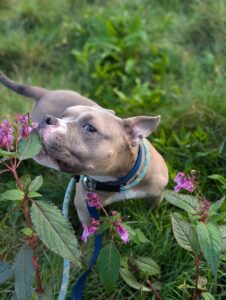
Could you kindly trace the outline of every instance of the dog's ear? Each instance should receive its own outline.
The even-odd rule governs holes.
[[[140,117],[136,117],[124,119],[124,126],[126,133],[126,134],[133,144],[137,144],[139,143],[141,138],[149,136],[158,126],[160,122],[160,116],[153,117],[143,116],[138,116]]]

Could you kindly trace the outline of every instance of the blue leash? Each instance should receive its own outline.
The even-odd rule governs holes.
[[[102,246],[102,243],[103,235],[101,234],[95,236],[93,256],[89,262],[89,264],[88,268],[78,279],[73,288],[72,292],[72,296],[71,300],[81,300],[83,295],[83,291],[85,286],[86,277],[87,278],[91,269],[95,263],[97,259]],[[60,292],[58,298],[58,300],[65,300],[66,298],[67,291],[69,282],[70,262],[66,259],[64,259],[64,265]],[[62,212],[65,218],[68,219],[68,210],[70,199],[76,183],[76,178],[72,177],[70,181],[66,190],[63,205]],[[91,207],[87,205],[88,210],[91,218],[93,218],[97,220],[99,220],[99,213],[95,207]]]
[[[94,249],[93,255],[89,263],[88,269],[81,275],[75,284],[72,292],[72,296],[71,300],[81,300],[83,295],[84,288],[86,279],[88,276],[91,269],[95,263],[97,259],[102,246],[103,234],[100,234],[95,236]],[[95,207],[91,207],[87,205],[88,210],[91,218],[93,218],[97,220],[99,220],[99,213]]]

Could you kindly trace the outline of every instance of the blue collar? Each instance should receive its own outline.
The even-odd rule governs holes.
[[[136,174],[140,167],[142,162],[143,152],[142,148],[142,144],[139,144],[138,156],[134,165],[130,172],[126,175],[114,181],[101,182],[96,180],[89,176],[85,175],[81,176],[81,178],[84,188],[89,191],[97,191],[95,190],[110,192],[120,192],[131,188],[137,185],[143,178],[145,176],[150,163],[150,158],[148,142],[144,141],[145,157],[144,167],[138,176],[131,183],[127,184],[127,182],[133,178]],[[77,182],[80,181],[76,177]]]

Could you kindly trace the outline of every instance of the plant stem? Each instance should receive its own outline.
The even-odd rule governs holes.
[[[146,281],[147,284],[150,289],[156,297],[156,299],[161,300],[162,300],[161,296],[160,295],[156,289],[154,287],[151,281],[147,278]],[[132,268],[135,273],[139,272],[139,267],[137,265],[133,264],[132,260],[134,260],[131,256],[128,261],[128,265]]]
[[[194,300],[199,300],[198,288],[199,272],[199,268],[201,260],[201,255],[199,255],[196,260],[196,257],[195,259],[196,273],[195,288],[194,296]]]
[[[16,169],[13,165],[10,169],[14,177],[19,188],[23,193],[24,191],[24,189],[21,183],[17,174]]]
[[[151,281],[147,279],[146,281],[148,286],[152,291],[154,295],[155,295],[158,300],[162,300],[161,296],[160,295],[156,289],[154,287]]]
[[[35,268],[36,274],[37,286],[38,284],[37,292],[41,294],[42,293],[44,292],[44,289],[43,289],[41,280],[40,271],[38,260],[36,255],[35,242],[38,239],[34,236],[32,236],[29,241],[29,243],[33,251],[33,264]]]
[[[28,242],[32,249],[33,255],[33,264],[35,268],[36,272],[36,278],[38,287],[37,292],[39,293],[43,293],[44,291],[41,280],[40,271],[38,260],[36,254],[36,247],[35,243],[38,237],[32,236],[30,238],[29,236]],[[30,198],[26,195],[25,194],[23,201],[24,213],[26,222],[28,226],[28,227],[32,228],[31,217],[30,219],[29,202]],[[9,169],[12,173],[20,190],[24,193],[24,189],[21,182],[19,178],[16,169],[16,167],[13,163],[11,168],[10,166]]]

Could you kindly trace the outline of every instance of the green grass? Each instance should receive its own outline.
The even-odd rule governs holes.
[[[92,98],[105,107],[114,109],[120,117],[140,115],[162,115],[161,127],[152,135],[151,140],[167,161],[171,179],[179,171],[200,170],[202,192],[212,201],[219,199],[224,193],[220,182],[207,178],[212,174],[225,174],[226,110],[225,73],[226,67],[225,44],[226,1],[182,1],[177,0],[109,1],[60,1],[46,0],[17,1],[0,1],[0,68],[14,79],[25,83],[43,86],[50,89],[65,88],[76,90]],[[150,244],[132,245],[130,251],[134,254],[150,255],[161,265],[161,292],[163,299],[188,299],[194,285],[194,265],[191,257],[177,245],[172,235],[170,220],[170,214],[173,209],[167,203],[163,203],[159,210],[150,211],[144,201],[136,200],[127,203],[121,203],[116,206],[128,217],[132,226],[140,228],[150,240]],[[17,212],[15,205],[6,203],[0,205],[0,259],[12,260],[23,237],[18,230],[23,227],[21,212]],[[21,173],[43,174],[45,181],[42,191],[45,199],[54,202],[60,207],[69,176],[39,166],[33,162],[25,162],[21,169]],[[86,284],[85,299],[155,299],[150,296],[131,289],[119,279],[116,291],[110,295],[106,293],[101,285],[95,267]],[[42,274],[44,285],[50,286],[56,299],[60,284],[61,259],[41,246]],[[13,93],[0,86],[0,117],[15,112],[24,112],[31,110],[32,102]],[[219,299],[223,299],[225,279],[221,269],[216,285],[208,270],[202,274],[208,278],[208,289]],[[9,299],[14,291],[11,283],[0,287],[0,299]],[[79,238],[81,229],[74,209],[71,205],[70,219]],[[0,190],[6,189],[7,176],[1,176]],[[71,285],[77,276],[77,271],[73,270],[71,277]],[[169,187],[174,186],[170,180]]]

